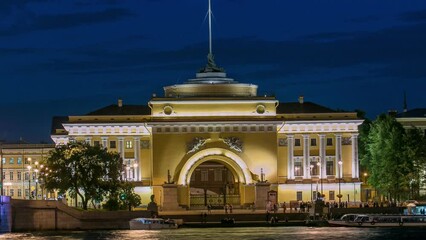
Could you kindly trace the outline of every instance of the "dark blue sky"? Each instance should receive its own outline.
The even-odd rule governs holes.
[[[163,96],[162,86],[180,83],[193,76],[206,62],[208,32],[206,18],[207,0],[0,0],[0,139],[14,141],[21,137],[32,142],[49,139],[52,116],[83,114],[114,103],[121,97],[125,104],[147,104],[153,92]],[[229,76],[240,82],[259,84],[259,94],[275,94],[280,101],[296,101],[299,95],[304,95],[305,99],[334,109],[363,109],[370,118],[390,109],[402,110],[405,89],[409,108],[426,108],[426,0],[365,0],[361,1],[343,0],[318,1],[314,0],[212,0],[214,17],[213,24],[213,49],[218,65],[225,68]]]

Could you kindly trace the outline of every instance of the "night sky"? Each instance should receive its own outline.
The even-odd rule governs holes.
[[[153,93],[163,96],[162,86],[184,82],[205,65],[208,46],[207,0],[0,0],[0,140],[15,141],[21,137],[30,142],[50,141],[50,125],[53,116],[81,115],[116,102],[120,96],[125,104],[147,104]],[[217,64],[225,69],[229,76],[242,83],[253,83],[259,85],[258,95],[274,95],[282,102],[297,101],[298,95],[304,95],[305,99],[334,109],[353,110],[362,108],[370,119],[392,108],[402,112],[404,90],[409,109],[426,107],[426,0],[366,0],[362,1],[344,0],[212,0],[213,17],[213,50]]]

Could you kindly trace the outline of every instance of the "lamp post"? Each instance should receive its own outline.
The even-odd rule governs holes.
[[[321,161],[321,159],[320,157],[317,163],[318,168],[319,167],[320,176],[321,192],[321,197],[322,199],[323,190],[322,175],[322,171],[320,159]]]
[[[27,166],[28,172],[28,180],[29,192],[28,190],[29,195],[29,199],[31,199],[31,167],[32,169],[31,165],[29,165]]]
[[[341,185],[342,171],[341,166],[342,168],[342,163],[343,163],[341,159],[338,162],[339,165],[338,170],[338,176],[339,192],[337,196],[339,199],[339,209],[341,205],[341,200],[342,196],[341,191]]]
[[[36,175],[35,176],[36,180],[35,178],[36,185],[35,192],[36,193],[35,196],[36,196],[35,199],[38,200],[38,176],[39,168],[38,170],[39,165],[37,164],[39,164],[37,160],[35,163],[35,169],[34,171]]]
[[[313,192],[312,177],[312,172],[314,165],[311,164],[310,167],[311,183],[311,202],[313,202]]]

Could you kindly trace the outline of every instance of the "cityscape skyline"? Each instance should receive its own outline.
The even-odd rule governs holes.
[[[56,1],[30,0],[21,2],[4,0],[0,4],[0,14],[5,20],[0,26],[0,55],[2,84],[0,130],[0,140],[14,141],[21,137],[29,142],[49,141],[51,120],[53,116],[82,115],[111,104],[116,104],[118,98],[122,98],[125,104],[145,105],[153,93],[163,96],[162,86],[186,82],[205,64],[208,51],[207,8],[207,1],[173,1],[169,0],[151,1]],[[411,1],[409,5],[403,1],[382,1],[355,3],[336,1],[321,3],[310,1],[268,1],[265,5],[253,0],[213,0],[213,51],[218,65],[226,69],[229,76],[240,82],[258,84],[260,95],[273,95],[283,102],[296,102],[299,95],[304,95],[306,100],[332,108],[350,111],[357,109],[365,110],[369,119],[390,109],[402,110],[405,90],[409,109],[426,107],[426,97],[423,93],[426,75],[422,60],[426,52],[426,3],[422,1]]]

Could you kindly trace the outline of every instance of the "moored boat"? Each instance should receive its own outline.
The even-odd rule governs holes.
[[[172,220],[165,220],[161,218],[136,218],[129,221],[130,230],[144,230],[165,229],[177,229],[178,227],[177,223],[176,223]]]
[[[345,215],[339,220],[330,220],[329,223],[332,226],[360,227],[426,227],[426,215],[396,215],[374,214],[375,215],[369,214],[358,214],[352,221],[352,216],[346,216],[346,219],[342,219]]]

